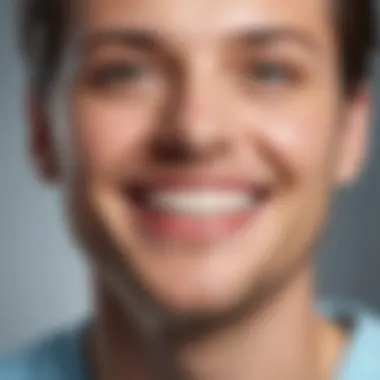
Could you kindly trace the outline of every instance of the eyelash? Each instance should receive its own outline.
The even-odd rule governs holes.
[[[95,70],[90,76],[90,83],[96,87],[111,87],[116,86],[127,83],[131,85],[134,84],[143,78],[144,75],[148,73],[148,68],[142,64],[138,63],[115,63],[113,64],[109,64]]]
[[[244,69],[244,74],[247,78],[250,81],[258,83],[265,85],[292,85],[296,83],[300,78],[300,74],[297,69],[288,64],[282,62],[274,61],[265,61],[263,62],[257,62],[249,63]]]
[[[260,60],[248,62],[244,64],[242,70],[243,80],[249,87],[267,89],[274,88],[289,88],[298,84],[303,77],[299,69],[290,64],[274,60]],[[106,90],[118,88],[132,88],[142,83],[153,71],[146,64],[138,62],[115,62],[104,65],[97,69],[93,70],[89,70],[89,84],[95,88]]]

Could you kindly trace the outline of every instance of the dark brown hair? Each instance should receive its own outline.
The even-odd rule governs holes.
[[[20,32],[21,46],[27,60],[33,84],[38,91],[46,91],[52,81],[59,65],[62,51],[64,47],[68,32],[70,10],[68,5],[70,0],[22,0],[22,15]],[[374,0],[328,0],[334,2],[334,20],[341,52],[343,81],[345,91],[348,96],[352,95],[366,78],[368,74],[369,65],[376,45],[376,12]]]

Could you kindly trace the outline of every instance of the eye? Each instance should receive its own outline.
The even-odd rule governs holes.
[[[296,80],[296,75],[295,71],[290,68],[286,65],[281,63],[275,62],[261,62],[249,65],[247,69],[247,76],[249,80],[265,84],[290,84]]]
[[[143,65],[139,64],[117,63],[115,64],[109,64],[102,67],[96,70],[91,76],[91,81],[95,86],[102,87],[111,87],[129,85],[135,84],[144,78],[148,71]]]

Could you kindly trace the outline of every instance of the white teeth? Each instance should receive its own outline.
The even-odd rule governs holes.
[[[158,192],[150,195],[148,199],[149,205],[154,209],[168,212],[186,214],[202,214],[225,213],[237,212],[246,210],[250,208],[254,205],[254,199],[252,196],[245,193],[237,192],[199,192]]]

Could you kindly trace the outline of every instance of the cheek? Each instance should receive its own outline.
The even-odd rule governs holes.
[[[73,110],[75,131],[77,146],[78,157],[80,164],[84,165],[89,174],[97,175],[109,174],[116,171],[125,170],[127,166],[135,166],[136,164],[134,157],[140,154],[151,124],[150,122],[152,115],[146,109],[135,108],[87,99],[76,98],[73,104]]]
[[[310,100],[309,105],[305,102],[293,107],[277,108],[275,112],[267,112],[263,118],[258,134],[262,144],[283,167],[299,181],[300,179],[320,180],[320,176],[327,170],[331,163],[332,155],[331,156],[334,140],[334,134],[336,130],[336,120],[335,116],[336,112],[333,108],[325,103],[319,105]]]

